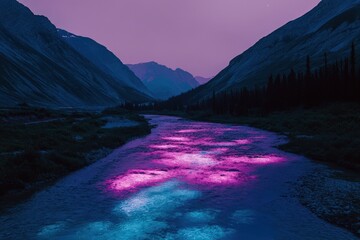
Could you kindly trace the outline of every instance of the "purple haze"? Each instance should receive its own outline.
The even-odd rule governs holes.
[[[321,0],[308,0],[304,1],[294,0],[193,0],[110,0],[103,1],[97,0],[63,0],[59,1],[39,0],[18,0],[31,8],[35,13],[47,16],[56,26],[77,34],[90,37],[105,45],[119,57],[124,63],[135,63],[151,61],[156,61],[173,68],[179,67],[189,71],[193,74],[207,77],[213,76],[228,64],[231,59],[248,48],[261,38],[287,22],[302,15],[318,4]]]

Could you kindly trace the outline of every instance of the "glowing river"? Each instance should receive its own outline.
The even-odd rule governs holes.
[[[283,142],[282,138],[274,134],[251,128],[218,124],[194,122],[171,117],[149,116],[151,123],[157,125],[152,134],[142,139],[138,139],[115,151],[108,157],[63,179],[53,186],[37,194],[27,202],[9,210],[0,216],[0,239],[68,239],[101,240],[105,239],[138,240],[158,239],[177,240],[204,240],[227,239],[263,240],[276,239],[355,239],[352,235],[317,218],[299,204],[293,194],[291,186],[296,179],[311,170],[315,165],[302,157],[282,152],[272,147]]]

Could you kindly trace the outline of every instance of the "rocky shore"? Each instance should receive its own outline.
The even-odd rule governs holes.
[[[296,187],[296,194],[302,204],[310,209],[315,214],[319,217],[327,221],[340,227],[346,228],[360,238],[360,175],[353,173],[346,173],[340,170],[335,170],[321,166],[306,176],[300,179]]]

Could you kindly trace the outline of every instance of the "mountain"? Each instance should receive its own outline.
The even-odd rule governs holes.
[[[312,68],[323,66],[325,51],[328,55],[329,63],[332,63],[349,55],[351,43],[354,41],[360,45],[360,0],[323,0],[313,9],[302,17],[290,22],[257,42],[254,46],[232,60],[228,66],[217,75],[209,82],[190,92],[184,98],[192,102],[200,100],[211,96],[213,91],[218,92],[235,88],[261,86],[265,85],[269,76],[279,74],[289,73],[289,69],[294,68],[295,71],[304,70],[306,66],[306,58],[308,54],[311,58]]]
[[[199,84],[191,74],[179,68],[173,70],[163,65],[161,65],[155,62],[146,62],[148,63],[132,64],[127,65],[143,82],[148,89],[152,92],[154,97],[158,99],[165,100],[173,96],[175,96],[190,90],[199,86]]]
[[[58,29],[58,34],[70,45],[77,51],[98,67],[103,71],[109,74],[118,81],[120,85],[127,86],[138,90],[150,96],[151,94],[149,90],[145,86],[143,83],[127,66],[122,63],[120,59],[116,56],[104,46],[89,38],[75,35],[64,30]]]
[[[0,89],[0,106],[14,106],[25,102],[31,105],[50,107],[88,107],[111,106],[126,101],[148,101],[152,99],[145,93],[131,87],[127,84],[120,83],[118,78],[114,78],[111,74],[105,72],[99,67],[68,44],[59,34],[56,28],[46,17],[36,16],[27,8],[15,0],[0,0],[0,7]]]
[[[197,76],[196,75],[195,80],[201,85],[205,84],[211,80],[211,78],[207,78],[199,76]]]

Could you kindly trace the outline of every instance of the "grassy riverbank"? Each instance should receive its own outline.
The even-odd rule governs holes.
[[[20,108],[16,109],[1,109],[0,114],[0,194],[4,200],[9,196],[30,192],[71,172],[81,168],[103,157],[113,149],[122,145],[131,139],[150,133],[150,127],[145,119],[139,115],[125,111],[106,111],[102,113],[95,113],[72,111],[60,111],[30,108]],[[109,118],[135,123],[129,126],[110,128],[104,128]]]

